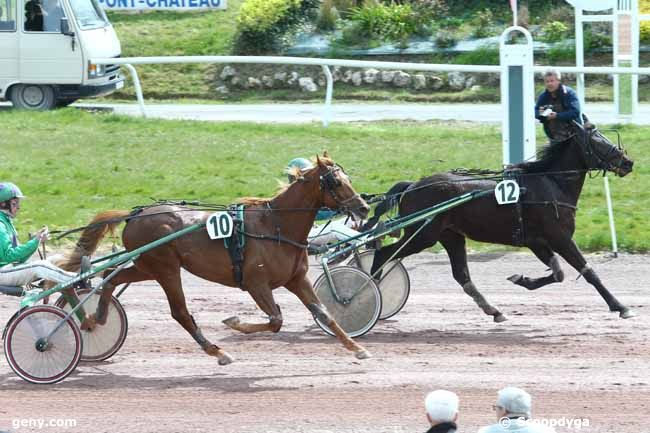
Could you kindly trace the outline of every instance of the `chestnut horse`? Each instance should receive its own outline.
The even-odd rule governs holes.
[[[240,286],[235,280],[231,258],[222,240],[211,240],[206,230],[197,230],[146,252],[136,259],[133,267],[123,269],[105,286],[96,311],[81,324],[87,330],[105,323],[108,303],[115,287],[122,284],[154,279],[161,285],[167,297],[173,318],[189,333],[207,354],[217,357],[220,366],[232,362],[232,358],[223,350],[205,338],[187,308],[181,280],[181,267],[204,279],[247,291],[269,319],[268,323],[243,323],[235,316],[223,322],[231,328],[246,334],[265,331],[278,332],[283,322],[280,307],[275,303],[272,290],[283,286],[296,295],[314,316],[328,324],[345,347],[361,359],[369,357],[371,353],[350,338],[328,313],[317,297],[308,276],[307,237],[318,209],[324,207],[352,212],[359,218],[365,218],[369,210],[367,203],[357,194],[345,172],[326,155],[316,158],[315,167],[299,173],[296,180],[271,199],[241,199],[245,205],[245,231],[247,235],[243,252],[243,279]],[[116,226],[115,218],[124,218],[127,222],[122,233],[123,245],[130,251],[197,223],[204,223],[211,213],[168,205],[147,207],[135,218],[129,219],[130,211],[110,211],[99,214],[84,231],[74,251],[63,266],[67,269],[78,269],[81,257],[91,255],[107,232]]]

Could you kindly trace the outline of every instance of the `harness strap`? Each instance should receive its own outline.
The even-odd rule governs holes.
[[[274,241],[279,243],[281,242],[286,243],[295,247],[306,250],[308,248],[308,244],[305,244],[291,240],[279,234],[279,233],[273,236],[243,232],[245,236],[253,239],[262,240]]]
[[[560,220],[559,213],[559,207],[568,208],[577,211],[578,207],[565,202],[561,202],[556,200],[550,201],[522,201],[521,203],[524,205],[530,205],[553,206],[555,210],[556,215],[556,219]]]

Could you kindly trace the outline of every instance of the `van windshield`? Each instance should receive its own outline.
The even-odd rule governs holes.
[[[101,28],[108,25],[108,20],[103,10],[99,5],[96,0],[70,0],[70,3],[80,29],[83,30]]]

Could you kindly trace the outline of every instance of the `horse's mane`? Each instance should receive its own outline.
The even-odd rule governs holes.
[[[516,168],[520,168],[524,170],[524,172],[531,173],[535,173],[549,171],[553,163],[562,157],[562,156],[567,149],[567,142],[576,138],[570,138],[563,141],[551,141],[551,143],[543,147],[537,154],[537,160],[533,161],[520,163],[515,165]]]
[[[255,197],[243,197],[237,200],[237,203],[247,205],[263,205],[268,203],[278,196],[286,192],[295,181],[290,183],[281,181],[274,196],[269,198]],[[297,167],[293,167],[286,172],[291,175],[292,175],[294,179],[298,179],[302,177],[304,173]],[[334,162],[329,157],[323,156],[319,156],[320,163],[330,166],[334,165]],[[306,173],[318,167],[317,160],[312,160],[314,167],[306,171]]]

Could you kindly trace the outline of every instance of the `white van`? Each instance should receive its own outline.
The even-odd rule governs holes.
[[[112,26],[96,0],[0,0],[0,100],[10,100],[16,108],[44,110],[67,105],[81,97],[106,95],[124,86],[124,79],[119,73],[119,65],[96,65],[88,63],[90,58],[104,58],[119,57],[121,53],[120,43]]]

